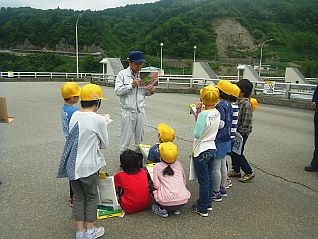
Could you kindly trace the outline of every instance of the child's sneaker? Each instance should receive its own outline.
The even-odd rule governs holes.
[[[241,176],[238,180],[240,182],[247,182],[254,178],[255,176],[255,174],[253,173],[249,174],[245,174],[242,178]]]
[[[230,178],[227,178],[225,184],[225,188],[228,189],[231,187],[232,187],[232,182]]]
[[[168,217],[168,213],[166,209],[161,209],[159,205],[155,204],[153,205],[152,206],[152,211],[153,213],[165,218]]]
[[[175,215],[180,215],[181,214],[180,210],[175,210],[171,212]]]
[[[233,170],[229,172],[228,175],[230,177],[241,177],[241,173],[240,172],[236,172]]]
[[[222,201],[222,197],[220,193],[221,192],[217,192],[213,191],[212,194],[212,200],[216,202],[221,202]]]
[[[85,239],[85,231],[77,231],[76,234],[76,239]]]
[[[100,237],[104,235],[105,229],[104,231],[104,227],[94,227],[93,232],[88,232],[91,230],[87,230],[85,234],[85,239],[95,239]]]
[[[227,191],[225,187],[220,187],[220,191],[219,191],[221,196],[224,197],[228,196]]]
[[[193,212],[197,213],[201,216],[204,217],[208,217],[208,212],[206,211],[207,212],[199,211],[196,204],[195,204],[191,206],[193,207],[192,208]]]

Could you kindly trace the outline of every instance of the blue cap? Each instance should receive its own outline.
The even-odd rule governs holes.
[[[137,62],[140,63],[145,62],[144,57],[144,56],[143,52],[139,51],[131,51],[130,53],[129,51],[128,57],[129,61],[133,62]]]

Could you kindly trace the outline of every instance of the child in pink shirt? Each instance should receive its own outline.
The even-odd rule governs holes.
[[[179,215],[181,206],[187,203],[191,195],[189,191],[186,188],[186,179],[184,171],[182,167],[181,163],[176,161],[178,154],[178,149],[176,145],[170,142],[169,142],[159,144],[159,149],[162,162],[156,164],[154,169],[153,180],[155,190],[153,191],[155,202],[156,200],[157,204],[152,205],[152,209],[153,213],[158,215],[162,217],[168,217],[168,213],[170,212],[176,215]]]

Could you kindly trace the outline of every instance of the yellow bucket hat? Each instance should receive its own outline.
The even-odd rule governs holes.
[[[63,98],[64,99],[68,99],[77,96],[79,96],[81,90],[78,84],[74,82],[66,82],[61,88],[61,94]]]
[[[85,85],[81,88],[80,97],[81,101],[86,101],[103,100],[107,100],[103,97],[102,96],[102,91],[100,86],[95,84],[89,83]]]
[[[231,83],[231,91],[230,95],[236,97],[237,98],[239,96],[240,92],[240,88],[235,84]]]
[[[202,101],[204,105],[213,105],[217,103],[219,99],[219,92],[217,88],[211,85],[208,85],[200,90],[200,98]]]
[[[157,127],[159,135],[161,142],[172,142],[174,140],[175,136],[175,131],[171,127],[166,124],[162,123],[159,123]]]
[[[256,98],[250,98],[250,100],[252,111],[254,111],[258,108],[258,104],[259,104]]]
[[[170,142],[165,142],[167,143],[161,143],[159,146],[159,148],[161,159],[165,162],[169,164],[171,164],[175,162],[178,156],[178,149],[176,145],[174,143]]]
[[[232,89],[232,85],[231,87],[232,83],[230,81],[226,80],[220,80],[217,85],[216,87],[226,94],[229,95],[231,95]]]

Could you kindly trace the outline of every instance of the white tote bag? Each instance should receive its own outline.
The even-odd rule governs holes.
[[[112,207],[114,210],[119,209],[120,209],[120,205],[117,198],[114,181],[114,177],[112,176],[108,176],[104,179],[99,179],[98,182],[97,191],[98,189],[99,202],[98,204],[100,205]]]
[[[242,148],[243,142],[243,138],[239,132],[235,132],[235,136],[233,140],[232,152],[237,153],[235,154],[241,155]]]

